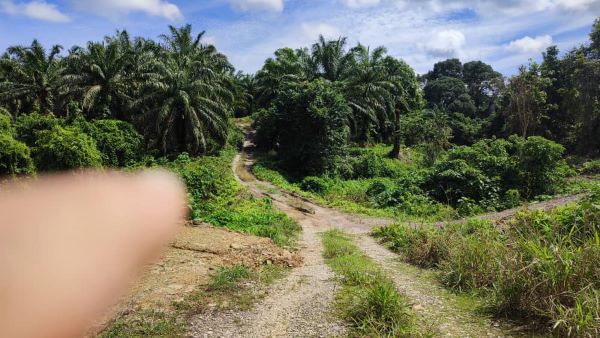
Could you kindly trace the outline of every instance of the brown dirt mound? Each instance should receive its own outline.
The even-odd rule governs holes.
[[[113,318],[135,311],[157,309],[169,312],[174,302],[182,300],[200,285],[207,283],[212,272],[220,267],[243,265],[253,269],[268,264],[272,264],[289,267],[296,267],[302,264],[302,258],[297,254],[279,247],[269,239],[248,235],[206,225],[194,226],[190,224],[183,229],[176,240],[164,254],[160,261],[148,267],[146,272],[137,282],[132,285],[130,293],[121,300],[119,304],[112,309],[109,315],[91,330],[92,335],[102,330]]]

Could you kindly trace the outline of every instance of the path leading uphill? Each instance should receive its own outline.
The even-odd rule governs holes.
[[[250,131],[243,152],[237,156],[232,166],[238,180],[256,196],[270,198],[276,207],[298,222],[304,229],[299,245],[299,253],[304,259],[304,265],[293,270],[287,278],[275,284],[264,299],[253,309],[246,312],[200,315],[193,320],[192,335],[198,337],[329,337],[342,335],[346,330],[343,324],[332,317],[332,307],[336,286],[334,276],[323,260],[323,247],[318,233],[334,228],[338,228],[354,236],[357,244],[370,258],[381,266],[392,278],[399,291],[408,297],[418,318],[419,324],[428,332],[440,337],[514,337],[527,335],[507,324],[494,321],[476,312],[477,305],[474,300],[455,295],[438,285],[431,271],[422,270],[400,262],[395,254],[379,244],[369,235],[373,227],[390,224],[393,220],[352,216],[334,209],[323,207],[281,189],[267,182],[258,181],[250,171],[254,162],[252,158],[252,134]],[[543,209],[572,201],[580,197],[564,199],[537,204],[533,207]],[[493,220],[502,220],[516,213],[517,209],[495,214],[481,216]]]

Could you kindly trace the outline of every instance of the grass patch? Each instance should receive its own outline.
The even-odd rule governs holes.
[[[557,336],[574,337],[590,337],[600,335],[600,218],[600,189],[581,202],[560,207],[552,211],[524,211],[519,213],[504,227],[500,229],[486,221],[474,220],[440,229],[433,226],[424,226],[418,229],[403,225],[395,225],[375,230],[373,234],[399,253],[408,262],[421,267],[433,267],[437,269],[440,281],[452,290],[478,293],[486,302],[486,309],[496,315],[543,324],[549,332]]]
[[[381,269],[376,265],[357,248],[346,234],[337,230],[331,230],[323,234],[324,253],[327,263],[339,277],[342,287],[337,296],[337,304],[341,317],[351,323],[356,335],[370,337],[413,337],[417,334],[415,329],[414,318],[406,298],[397,291],[394,285]]]
[[[222,311],[227,310],[245,310],[249,309],[266,294],[268,286],[285,276],[289,269],[273,265],[264,266],[259,271],[253,271],[244,266],[239,265],[231,267],[223,267],[217,270],[208,284],[199,286],[197,290],[181,301],[175,302],[165,311],[148,310],[142,311],[134,311],[118,318],[105,330],[99,336],[104,338],[123,337],[178,337],[185,336],[186,330],[186,324],[191,316],[210,310]]]
[[[129,315],[116,319],[109,328],[101,333],[98,337],[105,338],[136,337],[170,337],[183,336],[185,333],[185,325],[178,319],[176,314],[157,311],[146,310],[133,315]]]
[[[235,179],[230,165],[237,152],[235,149],[229,148],[217,156],[206,156],[198,158],[191,158],[186,155],[182,155],[176,160],[168,164],[168,167],[180,176],[186,184],[188,191],[188,196],[192,217],[214,225],[258,236],[271,238],[274,242],[281,246],[293,246],[301,227],[283,213],[276,210],[269,199],[259,199],[254,197]]]

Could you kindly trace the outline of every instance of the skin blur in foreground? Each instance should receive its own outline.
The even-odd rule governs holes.
[[[172,240],[185,216],[185,188],[173,175],[163,172],[148,172],[139,174],[105,173],[92,172],[80,174],[69,174],[4,185],[0,190],[0,337],[56,337],[81,336],[92,322],[104,313],[126,290],[128,285],[141,271],[144,266],[160,256],[162,248]]]

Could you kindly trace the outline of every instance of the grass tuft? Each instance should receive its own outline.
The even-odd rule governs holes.
[[[342,284],[342,288],[337,295],[337,304],[342,318],[351,323],[355,331],[356,335],[368,337],[412,337],[421,335],[415,330],[414,318],[406,298],[397,291],[394,285],[381,269],[360,251],[353,243],[349,236],[338,230],[332,230],[323,233],[323,242],[325,249],[324,256],[334,272],[338,275]]]

